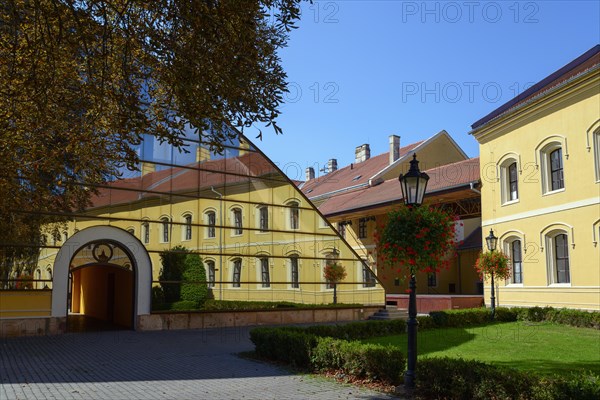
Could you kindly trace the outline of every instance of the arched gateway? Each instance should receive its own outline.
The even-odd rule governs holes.
[[[69,273],[75,271],[78,280],[87,279],[79,272],[85,271],[88,278],[92,281],[96,280],[100,273],[105,277],[113,279],[112,288],[109,280],[108,291],[114,291],[114,273],[108,272],[113,270],[117,274],[124,269],[111,262],[110,257],[106,254],[112,252],[111,247],[124,254],[130,262],[130,267],[134,281],[132,289],[133,293],[132,305],[133,315],[131,326],[135,330],[138,316],[150,314],[151,306],[151,293],[152,271],[151,260],[143,244],[136,238],[124,230],[110,226],[94,226],[77,232],[62,245],[55,260],[54,269],[52,295],[52,317],[65,318],[68,312],[67,301],[69,290]],[[96,261],[92,264],[74,268],[73,262],[86,248],[90,249],[90,253]],[[96,290],[100,287],[106,288],[95,284]],[[104,293],[105,298],[111,293]],[[78,299],[81,294],[77,293]]]

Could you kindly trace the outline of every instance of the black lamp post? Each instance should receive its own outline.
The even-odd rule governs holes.
[[[417,330],[418,322],[416,318],[417,314],[416,305],[416,279],[414,270],[411,271],[409,303],[407,327],[408,339],[408,363],[407,370],[404,377],[405,388],[412,390],[415,386],[415,378],[417,355]],[[420,172],[416,158],[416,154],[414,154],[413,159],[410,163],[410,170],[405,174],[400,174],[399,179],[403,197],[405,204],[410,207],[421,206],[429,178],[426,173]]]
[[[493,270],[490,275],[491,277],[491,319],[494,320],[495,318],[495,294],[494,275]],[[486,243],[488,248],[490,252],[494,252],[496,249],[498,238],[494,234],[492,229],[490,229],[490,234],[486,238]]]

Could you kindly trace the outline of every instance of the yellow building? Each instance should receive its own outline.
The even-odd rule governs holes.
[[[174,152],[171,148],[148,140],[140,146],[141,172],[109,183],[99,188],[88,209],[68,215],[72,219],[58,236],[46,235],[41,246],[37,263],[28,267],[34,278],[34,290],[1,290],[0,318],[49,318],[56,324],[64,323],[68,315],[81,314],[135,329],[140,317],[151,313],[151,289],[157,285],[161,268],[160,253],[180,245],[199,255],[206,270],[208,285],[216,300],[281,301],[308,304],[325,304],[333,302],[333,287],[323,276],[324,267],[331,262],[339,262],[346,268],[347,276],[337,287],[337,302],[382,305],[385,300],[384,289],[375,281],[364,282],[364,266],[360,258],[293,183],[247,139],[240,135],[238,142],[226,144],[224,154],[211,154],[197,142],[189,141],[190,154]],[[31,300],[34,293],[40,298]]]
[[[472,125],[472,133],[480,145],[482,188],[482,224],[485,237],[491,228],[499,239],[498,247],[511,257],[513,272],[509,281],[498,283],[499,289],[496,295],[499,304],[505,306],[548,306],[595,310],[600,310],[600,151],[600,45],[595,47]]]
[[[307,181],[301,186],[302,190],[344,237],[352,247],[374,270],[386,291],[387,303],[406,308],[408,297],[405,293],[408,283],[398,279],[398,275],[377,267],[377,249],[374,240],[374,234],[378,226],[385,224],[388,212],[403,203],[398,176],[408,170],[413,154],[417,154],[420,169],[426,171],[430,177],[424,202],[444,207],[460,218],[456,225],[458,248],[458,255],[453,258],[451,268],[435,274],[420,273],[417,277],[419,298],[418,311],[423,313],[435,310],[478,306],[482,304],[481,284],[473,266],[481,247],[479,173],[479,160],[469,158],[445,130],[440,132],[425,140],[401,146],[399,136],[393,135],[389,136],[389,152],[371,157],[368,143],[355,148],[355,162],[338,170],[336,160],[329,160],[327,174],[316,178],[311,167],[307,171]]]

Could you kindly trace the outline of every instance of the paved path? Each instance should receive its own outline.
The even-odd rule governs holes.
[[[68,334],[58,336],[14,338],[0,340],[0,399],[256,399],[393,399],[382,394],[317,378],[293,374],[269,364],[238,358],[235,353],[252,350],[253,346],[248,337],[248,328],[228,328],[222,329],[148,332],[122,331]]]

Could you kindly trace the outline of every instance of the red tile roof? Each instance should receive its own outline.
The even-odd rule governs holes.
[[[336,171],[327,174],[321,177],[306,181],[302,187],[302,191],[310,198],[356,186],[367,185],[370,178],[388,166],[389,162],[389,154],[388,152],[372,157],[365,161],[347,166]],[[420,141],[400,148],[400,158],[409,153],[424,141]]]
[[[362,188],[351,192],[340,193],[331,197],[326,200],[319,206],[319,210],[325,215],[339,214],[368,207],[399,201],[402,199],[401,191],[397,179],[391,179],[375,186]],[[426,171],[430,178],[427,189],[427,194],[431,194],[436,192],[466,185],[472,182],[476,182],[480,179],[479,158],[472,158],[470,159],[434,168]]]
[[[100,189],[97,195],[92,196],[92,208],[128,203],[172,193],[188,193],[210,188],[211,186],[220,187],[237,183],[249,182],[248,176],[262,176],[274,174],[278,175],[273,165],[259,153],[250,152],[241,156],[208,161],[190,164],[186,168],[176,167],[150,173],[139,177],[119,180],[109,183],[107,188]],[[160,193],[147,193],[143,191],[154,191]],[[285,178],[281,177],[281,182],[286,182]],[[230,174],[221,173],[226,172]]]
[[[583,73],[598,67],[600,64],[600,45],[596,45],[591,49],[571,62],[540,81],[516,97],[501,106],[484,117],[472,124],[472,130],[477,129],[494,119],[502,115],[509,113],[522,105],[531,101],[535,98],[544,94],[564,84],[571,79]]]

